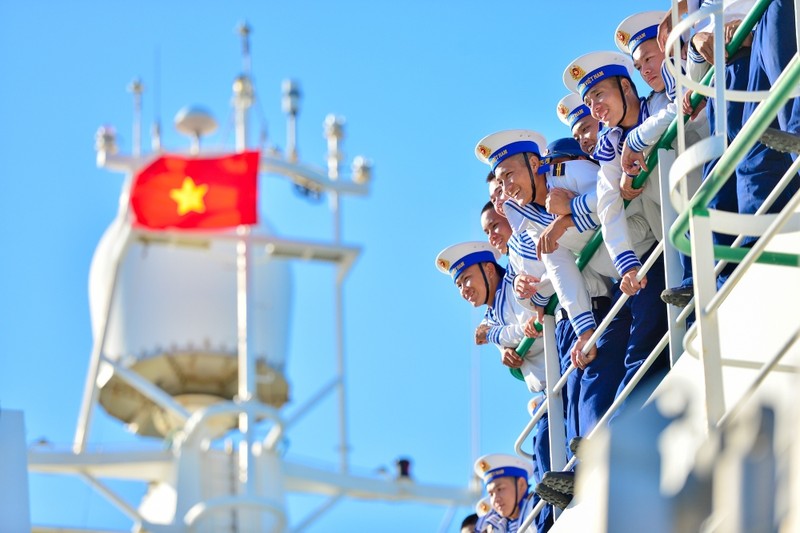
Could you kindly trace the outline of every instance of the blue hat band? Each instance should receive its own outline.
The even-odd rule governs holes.
[[[495,262],[494,254],[492,252],[485,250],[481,250],[469,254],[463,257],[450,268],[449,270],[453,280],[457,280],[458,278],[465,269],[475,264],[485,262]]]
[[[577,87],[579,93],[582,99],[588,91],[595,85],[601,81],[607,78],[618,76],[630,77],[628,70],[625,66],[617,64],[612,64],[608,65],[605,65],[590,72],[582,78]]]
[[[527,480],[528,478],[528,471],[518,467],[509,466],[488,471],[484,476],[484,484],[487,485],[496,479],[503,477],[521,477]]]
[[[528,140],[517,141],[504,146],[492,153],[488,159],[492,169],[494,171],[501,162],[511,156],[521,153],[534,153],[537,157],[541,157],[539,147],[535,142]]]
[[[580,105],[567,115],[567,120],[571,129],[579,120],[590,114],[589,108],[585,105]]]
[[[657,37],[658,28],[657,24],[644,29],[629,39],[628,48],[631,56],[637,48],[644,42]]]

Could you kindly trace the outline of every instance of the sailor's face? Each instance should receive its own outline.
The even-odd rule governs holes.
[[[487,289],[480,268],[480,264],[475,264],[470,266],[462,272],[456,280],[456,285],[460,292],[461,296],[475,307],[483,305],[487,301],[486,294]]]
[[[501,216],[494,209],[488,209],[481,214],[481,226],[488,239],[490,244],[502,254],[506,254],[508,250],[507,243],[511,236],[512,232],[511,228],[506,218]]]
[[[615,78],[608,78],[599,82],[588,91],[584,98],[584,103],[590,108],[592,117],[610,127],[615,127],[621,122],[624,108],[623,104],[622,95],[619,89],[618,80]]]
[[[502,187],[503,194],[509,198],[514,200],[518,205],[523,206],[533,201],[533,194],[532,179],[524,158],[528,156],[518,154],[507,158],[500,163],[495,170],[497,181]],[[531,166],[531,171],[535,173],[538,168],[538,160],[535,156],[529,159]]]
[[[599,121],[592,116],[587,115],[573,125],[572,131],[573,137],[580,144],[582,151],[589,155],[593,154],[597,141],[597,137],[599,130]]]
[[[664,58],[664,54],[660,49],[656,39],[649,39],[637,47],[632,56],[636,70],[640,73],[645,82],[656,92],[662,92],[665,88],[665,84],[661,75],[661,68]]]
[[[488,182],[490,200],[494,207],[496,213],[505,218],[505,216],[503,204],[507,199],[503,193],[502,188],[495,179]]]
[[[509,518],[516,514],[518,499],[522,496],[517,489],[516,478],[510,477],[503,477],[490,482],[486,487],[493,509],[504,518]]]

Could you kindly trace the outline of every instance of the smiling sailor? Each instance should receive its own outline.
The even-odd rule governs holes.
[[[475,307],[487,306],[487,322],[490,327],[486,335],[487,339],[501,350],[503,364],[511,368],[519,369],[530,391],[537,392],[544,389],[545,379],[543,351],[543,342],[536,342],[522,358],[514,350],[525,337],[524,324],[533,316],[533,312],[518,301],[514,296],[512,287],[508,280],[504,281],[505,269],[498,264],[499,252],[487,242],[476,241],[460,243],[449,247],[438,254],[435,265],[440,272],[450,275],[463,298]]]
[[[529,491],[529,478],[534,474],[531,465],[520,457],[506,454],[489,454],[478,458],[474,465],[474,472],[481,479],[488,494],[491,507],[485,515],[481,516],[476,526],[476,532],[506,533],[516,531],[532,510],[539,498]],[[538,531],[546,531],[552,524],[550,513],[541,512],[537,519]]]
[[[598,135],[603,126],[598,120],[591,116],[591,112],[578,95],[574,93],[570,93],[559,101],[556,108],[557,115],[560,121],[566,125],[570,130],[573,137],[580,145],[584,153],[591,156],[595,148]]]
[[[621,326],[624,322],[629,333],[628,344],[625,354],[626,374],[619,391],[628,383],[667,330],[667,312],[659,297],[664,285],[663,259],[659,258],[642,281],[635,279],[643,262],[655,248],[656,239],[652,232],[642,234],[636,212],[638,198],[632,201],[626,211],[620,187],[623,172],[620,163],[622,146],[629,131],[645,119],[646,109],[639,98],[632,80],[633,65],[630,58],[617,52],[600,51],[583,55],[570,63],[562,74],[566,87],[580,95],[595,117],[608,126],[601,133],[594,157],[601,163],[597,184],[597,210],[601,221],[604,243],[621,279],[617,290],[630,296],[611,325]],[[667,367],[666,351],[662,351],[661,356],[651,368],[651,375]]]
[[[576,255],[583,250],[597,225],[597,219],[591,212],[596,209],[596,188],[598,165],[590,160],[566,161],[554,166],[552,171],[543,173],[542,154],[539,145],[544,140],[538,133],[526,130],[505,130],[488,135],[478,142],[475,152],[478,159],[493,167],[496,178],[511,199],[503,205],[513,228],[531,232],[543,245],[537,247],[563,309],[557,312],[556,337],[562,373],[569,367],[610,308],[610,276],[617,276],[614,266],[605,250],[598,252],[582,273],[575,263]],[[571,375],[566,388],[566,408],[567,438],[588,434],[612,403],[624,373],[622,355],[627,344],[627,337],[609,329],[587,354],[582,354],[576,365],[582,370]],[[639,224],[642,232],[648,232],[644,219]],[[560,202],[552,201],[557,193],[562,193]],[[511,222],[514,215],[519,219],[518,223]],[[546,203],[555,214],[548,212]]]

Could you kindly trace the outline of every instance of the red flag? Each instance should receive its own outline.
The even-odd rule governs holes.
[[[259,152],[252,151],[213,158],[190,158],[172,155],[161,156],[139,172],[133,179],[130,200],[134,216],[134,226],[152,229],[201,229],[224,228],[257,223],[257,179],[259,159]]]

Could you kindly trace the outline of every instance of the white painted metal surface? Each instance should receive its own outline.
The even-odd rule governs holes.
[[[31,531],[27,465],[27,452],[23,412],[13,410],[0,410],[0,531],[7,531],[11,533]]]

